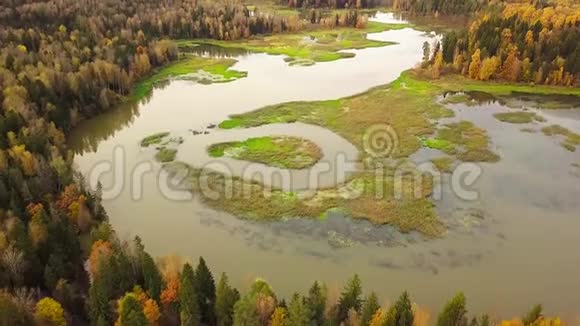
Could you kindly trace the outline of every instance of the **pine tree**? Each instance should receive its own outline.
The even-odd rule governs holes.
[[[199,302],[199,306],[202,313],[202,322],[211,325],[215,324],[215,315],[213,309],[216,298],[216,291],[214,279],[203,258],[201,256],[195,273],[195,277]]]
[[[458,293],[453,299],[446,304],[443,310],[439,315],[437,323],[437,326],[467,326],[468,321],[466,315],[466,301],[465,297],[463,293]]]
[[[216,292],[215,309],[215,314],[217,321],[217,326],[228,326],[232,324],[233,320],[233,316],[234,306],[236,302],[240,299],[239,293],[228,284],[228,276],[223,272],[218,283]]]
[[[376,312],[380,307],[378,303],[378,299],[376,294],[375,292],[371,292],[371,294],[366,298],[362,308],[361,317],[361,326],[365,326],[369,325],[370,322]]]
[[[309,291],[307,302],[308,308],[311,314],[311,321],[317,325],[322,325],[324,322],[324,314],[326,305],[327,293],[325,286],[321,286],[317,281],[315,281]]]
[[[181,325],[186,326],[196,326],[201,325],[200,319],[201,319],[198,296],[196,292],[195,277],[194,272],[190,264],[185,264],[182,271],[180,288],[179,291]]]
[[[361,296],[362,292],[361,282],[359,277],[356,273],[348,282],[343,291],[340,298],[338,304],[338,318],[340,322],[346,319],[348,315],[348,312],[351,308],[360,313],[362,302]]]

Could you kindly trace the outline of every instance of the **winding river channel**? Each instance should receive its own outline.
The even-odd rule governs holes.
[[[423,41],[434,42],[435,34],[407,28],[372,34],[368,38],[398,43],[390,46],[349,51],[356,57],[306,67],[288,66],[283,57],[256,53],[238,55],[233,69],[249,72],[247,77],[228,83],[205,85],[185,80],[174,80],[154,90],[150,97],[136,105],[119,108],[82,124],[70,138],[78,169],[87,175],[104,164],[118,165],[114,173],[103,174],[100,180],[106,190],[120,184],[118,195],[103,202],[111,221],[122,240],[140,236],[148,251],[155,256],[175,254],[194,259],[203,254],[215,275],[225,271],[236,286],[245,289],[256,276],[266,278],[280,295],[287,297],[296,291],[305,292],[315,279],[326,281],[330,290],[337,293],[347,278],[357,272],[368,289],[372,288],[385,300],[396,298],[403,290],[409,290],[415,302],[434,313],[458,290],[467,294],[470,312],[489,312],[504,318],[519,316],[536,302],[542,302],[548,313],[556,313],[569,320],[577,320],[576,310],[580,307],[580,252],[577,247],[580,237],[580,169],[570,163],[580,162],[580,153],[566,151],[553,139],[540,133],[521,132],[523,126],[504,123],[493,118],[493,113],[511,110],[498,102],[490,101],[474,105],[454,104],[449,106],[457,115],[448,121],[469,120],[489,132],[494,150],[502,157],[498,163],[482,164],[483,173],[474,186],[480,195],[476,201],[463,202],[444,189],[442,199],[435,201],[438,212],[450,228],[442,238],[426,240],[416,233],[402,234],[387,226],[378,227],[364,221],[355,221],[333,213],[325,219],[293,219],[263,223],[248,221],[208,208],[195,197],[186,201],[169,198],[157,187],[158,176],[165,173],[154,159],[155,149],[139,147],[139,141],[145,136],[166,130],[185,139],[179,147],[178,159],[192,164],[204,164],[210,159],[204,149],[208,144],[264,135],[301,136],[313,141],[323,149],[325,161],[339,152],[354,160],[357,155],[356,148],[341,137],[323,128],[304,124],[270,125],[244,130],[217,130],[210,127],[231,115],[286,101],[334,99],[356,94],[378,85],[389,83],[421,61]],[[535,110],[549,123],[558,124],[580,132],[580,107],[566,110]],[[411,158],[417,162],[428,160],[433,153],[423,148]],[[392,23],[403,22],[388,14],[380,14],[374,19]],[[297,173],[293,186],[303,188],[306,177]],[[135,181],[132,172],[138,169],[150,171]],[[230,160],[233,172],[243,169],[242,163]],[[333,180],[321,180],[323,186],[333,186]],[[144,190],[137,197],[135,187]],[[192,130],[201,132],[194,137]]]

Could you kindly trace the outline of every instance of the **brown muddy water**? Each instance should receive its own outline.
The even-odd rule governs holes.
[[[270,134],[290,134],[311,139],[329,156],[339,152],[355,155],[354,147],[341,137],[319,127],[298,124],[266,126],[233,133],[207,128],[233,114],[245,112],[269,105],[288,101],[333,99],[359,93],[377,85],[388,83],[421,60],[423,41],[434,41],[435,35],[408,29],[370,34],[373,39],[399,42],[392,46],[352,51],[356,57],[307,67],[287,66],[282,57],[262,54],[239,54],[234,69],[248,72],[247,78],[224,84],[204,85],[182,80],[172,81],[154,90],[149,99],[136,105],[115,110],[84,123],[70,138],[78,168],[88,176],[109,164],[115,165],[114,172],[99,175],[104,188],[118,193],[104,202],[112,224],[123,240],[139,235],[152,255],[177,254],[194,259],[203,254],[216,275],[225,270],[235,285],[243,289],[256,277],[266,278],[280,295],[288,297],[295,291],[305,292],[315,279],[326,281],[332,290],[338,291],[344,281],[355,273],[360,275],[366,288],[375,290],[386,303],[405,290],[410,291],[415,302],[435,314],[455,292],[465,291],[471,313],[488,312],[497,317],[509,318],[520,315],[533,304],[542,302],[548,314],[558,314],[570,321],[576,321],[580,311],[580,252],[577,248],[580,234],[580,169],[571,164],[580,161],[580,152],[567,152],[556,139],[545,136],[540,130],[543,125],[558,124],[580,133],[580,108],[561,110],[536,110],[547,122],[519,125],[499,122],[492,113],[515,110],[495,101],[468,106],[461,104],[450,105],[457,117],[439,122],[468,120],[487,130],[501,162],[480,165],[484,172],[472,188],[479,193],[476,201],[462,201],[451,193],[444,176],[442,199],[434,202],[450,230],[440,239],[427,240],[414,233],[402,234],[389,227],[378,227],[331,213],[326,219],[293,219],[264,223],[248,221],[206,207],[197,200],[179,200],[188,197],[176,189],[171,197],[158,188],[157,179],[165,173],[153,159],[155,149],[138,146],[143,137],[163,130],[184,138],[185,142],[179,146],[178,159],[197,164],[208,162],[203,149],[210,143]],[[419,164],[440,153],[424,148],[411,158]],[[520,106],[533,107],[537,98],[526,98]],[[379,20],[396,21],[391,15],[381,14]],[[535,133],[521,132],[524,127],[536,129]],[[201,135],[194,136],[191,130],[200,131]]]

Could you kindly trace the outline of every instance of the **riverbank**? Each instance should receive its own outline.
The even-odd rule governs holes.
[[[258,37],[236,41],[200,40],[178,40],[177,43],[180,48],[187,48],[201,44],[218,46],[225,48],[242,49],[250,52],[265,53],[273,55],[285,55],[288,63],[292,65],[311,65],[317,62],[326,62],[353,57],[354,53],[344,52],[345,50],[387,46],[395,44],[394,42],[379,41],[366,38],[367,34],[406,28],[411,25],[405,24],[393,24],[368,21],[364,28],[357,29],[353,28],[320,29],[314,30],[307,30],[297,33],[287,33]]]
[[[229,69],[238,61],[230,58],[210,58],[184,54],[180,60],[171,63],[154,71],[150,76],[142,80],[137,84],[131,97],[132,100],[139,100],[147,96],[157,84],[172,78],[188,78],[203,83],[212,83],[229,82],[247,76],[247,72],[238,71]],[[199,73],[204,71],[206,74]]]

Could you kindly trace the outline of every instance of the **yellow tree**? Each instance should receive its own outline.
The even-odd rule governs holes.
[[[270,326],[284,326],[287,324],[286,320],[287,316],[286,309],[283,307],[277,307],[274,311],[271,318],[270,322]]]
[[[481,66],[481,53],[480,49],[477,49],[471,58],[471,62],[469,66],[469,78],[473,79],[477,79],[479,77]]]
[[[88,269],[89,275],[93,278],[96,274],[99,261],[102,257],[107,258],[111,256],[113,252],[111,245],[108,241],[98,240],[93,243],[88,261]]]
[[[66,321],[64,315],[64,310],[58,302],[51,298],[46,297],[41,300],[36,304],[35,313],[35,317],[42,323],[47,323],[51,325],[58,326],[66,326]]]
[[[159,325],[159,320],[161,316],[160,310],[155,300],[154,300],[150,298],[143,303],[143,312],[150,326],[155,326]]]
[[[511,44],[508,48],[508,54],[503,64],[501,74],[502,78],[513,82],[517,81],[520,73],[521,64],[518,58],[517,48]]]
[[[369,326],[381,326],[383,325],[385,320],[385,316],[384,312],[380,307],[375,313],[369,323]]]
[[[492,56],[494,57],[484,59],[482,63],[481,68],[479,75],[479,79],[485,81],[486,81],[493,77],[500,65],[500,60],[496,56]]]
[[[435,54],[435,59],[432,67],[431,68],[432,79],[437,79],[440,77],[442,66],[443,68],[443,58],[442,51],[438,51],[436,55]]]

